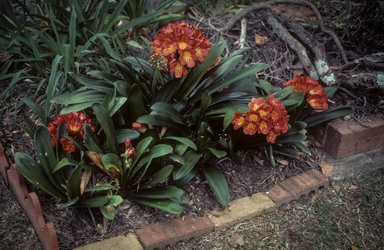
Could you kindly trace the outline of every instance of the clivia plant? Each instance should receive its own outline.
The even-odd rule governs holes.
[[[316,113],[313,108],[327,109],[326,100],[335,92],[334,88],[324,88],[312,79],[297,77],[281,89],[273,87],[270,83],[256,78],[255,74],[269,65],[257,64],[244,68],[247,59],[242,55],[248,48],[236,51],[227,58],[220,57],[225,47],[225,40],[211,46],[201,31],[183,22],[166,26],[148,49],[149,60],[138,58],[134,54],[121,58],[120,50],[131,51],[129,46],[114,48],[105,43],[106,50],[101,49],[95,54],[102,59],[96,70],[89,71],[87,76],[74,73],[69,74],[78,82],[76,90],[53,98],[52,102],[63,106],[62,113],[48,127],[28,125],[29,132],[34,135],[40,164],[34,162],[32,158],[22,153],[16,154],[16,161],[22,174],[45,191],[68,202],[64,206],[75,205],[99,207],[105,216],[113,218],[115,206],[124,198],[132,199],[139,203],[173,213],[182,213],[180,204],[186,202],[181,187],[190,181],[199,172],[203,174],[220,203],[225,206],[229,203],[229,188],[224,176],[214,163],[226,156],[241,165],[243,160],[236,152],[240,149],[248,149],[258,147],[265,152],[270,162],[274,166],[274,152],[295,157],[301,152],[310,153],[309,149],[302,143],[306,138],[306,129],[335,118],[343,116],[353,111],[351,107],[339,107]],[[91,182],[87,176],[88,171],[101,172],[105,177],[102,183]],[[83,114],[76,113],[83,110],[92,118],[92,122]],[[33,168],[38,168],[41,175],[33,174]]]

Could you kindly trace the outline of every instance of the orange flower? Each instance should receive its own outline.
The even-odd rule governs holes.
[[[153,52],[157,57],[161,54],[164,56],[171,74],[174,74],[176,78],[180,78],[183,75],[187,75],[187,69],[183,68],[185,64],[190,68],[194,67],[197,61],[203,62],[208,54],[209,54],[210,44],[200,30],[197,30],[193,25],[189,26],[183,22],[179,22],[176,24],[170,24],[162,29],[161,33],[156,36],[154,41],[151,45]]]
[[[268,120],[271,115],[272,108],[269,104],[265,104],[258,110],[261,118],[265,120]]]
[[[328,101],[327,97],[325,93],[321,93],[323,94],[315,95],[310,95],[308,98],[308,104],[314,109],[322,109],[324,110],[328,108],[328,106],[327,101]]]
[[[143,123],[138,122],[134,122],[133,124],[132,122],[132,129],[137,131],[141,133],[144,133],[147,129],[146,125]]]
[[[236,130],[242,127],[245,121],[246,121],[244,117],[240,112],[236,112],[231,122],[233,125],[234,123],[234,129]]]
[[[245,112],[245,117],[246,117],[248,121],[258,124],[260,122],[260,118],[261,119],[259,114],[257,113],[251,112],[247,112],[246,114]]]
[[[267,142],[274,143],[276,139],[277,136],[280,135],[280,131],[276,131],[273,129],[271,129],[267,135],[266,138]]]
[[[74,142],[71,141],[64,137],[60,139],[60,143],[62,144],[63,151],[64,149],[67,153],[71,153],[74,152],[76,147],[75,146]]]
[[[181,65],[183,65],[188,64],[186,65],[190,68],[193,68],[195,66],[195,62],[194,57],[195,59],[194,52],[191,50],[188,50],[179,52],[180,56],[180,61]]]
[[[327,109],[328,107],[327,101],[328,101],[326,94],[324,93],[324,89],[319,83],[319,82],[313,79],[309,76],[305,77],[296,76],[293,80],[289,80],[288,82],[284,82],[285,87],[286,86],[294,86],[295,88],[292,92],[298,91],[302,91],[303,95],[303,96],[307,93],[308,93],[307,102],[313,109]]]
[[[286,133],[288,131],[288,127],[287,122],[289,121],[289,117],[286,117],[287,112],[282,104],[280,100],[274,99],[274,95],[269,95],[266,103],[264,98],[252,98],[251,102],[248,104],[250,111],[245,113],[245,118],[240,112],[236,112],[234,117],[231,123],[235,125],[233,129],[237,129],[243,127],[244,134],[252,135],[256,133],[261,134],[265,134],[268,142],[274,143],[278,135]]]
[[[264,120],[262,120],[259,125],[258,132],[258,133],[267,134],[268,134],[271,129],[272,129],[272,125],[270,121]]]
[[[251,135],[255,134],[258,130],[257,128],[257,124],[252,122],[248,122],[246,121],[243,126],[243,130],[244,134],[248,134]]]
[[[182,75],[186,75],[187,74],[187,70],[183,67],[179,61],[176,61],[170,64],[170,73],[175,75],[176,78],[181,78]]]
[[[54,148],[56,145],[56,139],[57,129],[60,124],[65,123],[67,128],[68,135],[70,135],[74,137],[83,138],[84,133],[83,128],[83,124],[87,124],[91,127],[92,131],[96,131],[93,125],[91,125],[91,119],[86,118],[86,115],[82,113],[73,112],[69,113],[71,114],[59,115],[55,118],[53,122],[49,123],[47,127],[50,133],[51,137],[51,143]]]
[[[265,104],[265,102],[264,98],[260,97],[261,98],[252,98],[250,103],[248,105],[251,110],[251,112],[255,112],[258,111],[259,108]]]

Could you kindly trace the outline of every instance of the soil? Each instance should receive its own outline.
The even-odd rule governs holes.
[[[58,238],[60,249],[70,249],[97,241],[131,232],[136,228],[142,228],[154,223],[178,217],[126,200],[116,208],[116,220],[105,222],[99,210],[75,207],[61,210],[57,208],[63,204],[60,200],[51,197],[32,185],[28,185],[29,192],[36,192],[39,198],[46,221],[54,224]],[[312,153],[311,157],[307,155],[300,159],[293,159],[282,156],[276,157],[277,164],[275,168],[270,167],[263,154],[257,151],[239,152],[245,159],[243,166],[235,164],[229,160],[223,160],[216,163],[227,179],[229,186],[231,201],[254,193],[266,191],[277,183],[310,169],[319,169],[318,162],[322,159],[324,154],[316,141],[309,137],[308,143]],[[256,63],[268,63],[271,67],[258,74],[259,78],[267,80],[275,86],[283,87],[283,82],[293,78],[293,72],[286,67],[296,63],[298,59],[293,50],[274,33],[266,21],[266,11],[258,11],[248,15],[247,35],[245,46],[250,47],[250,58],[246,66]],[[337,91],[332,100],[334,105],[352,105],[355,109],[354,116],[348,116],[363,123],[371,115],[383,115],[384,88],[379,86],[370,78],[361,80],[362,84],[353,86],[349,83],[350,76],[365,72],[376,72],[375,70],[363,65],[358,65],[351,69],[335,71],[342,91]],[[384,51],[384,44],[377,41],[384,41],[384,25],[378,26],[370,22],[372,6],[363,2],[351,7],[350,15],[360,15],[361,19],[348,19],[348,29],[336,30],[338,36],[342,38],[343,46],[351,52],[348,54],[351,61],[376,52]],[[10,164],[14,163],[14,156],[16,152],[24,152],[31,155],[35,155],[33,140],[20,128],[16,124],[23,124],[22,114],[33,115],[25,106],[20,106],[15,115],[15,104],[19,100],[13,99],[5,104],[0,123],[0,140],[5,150],[5,154]],[[185,211],[180,216],[192,214],[201,216],[213,209],[224,209],[217,201],[203,176],[199,175],[183,188],[189,201],[183,206]],[[201,28],[212,44],[224,39],[227,40],[227,46],[222,56],[226,57],[237,49],[236,41],[240,38],[240,24],[236,25],[228,35],[219,30],[233,16],[232,12],[205,19],[200,23],[195,22],[195,26]],[[316,40],[323,42],[326,46],[328,59],[331,65],[343,65],[339,52],[331,39],[321,32],[319,28],[313,28],[308,30]],[[26,241],[18,236],[16,241],[6,237],[4,249],[13,249],[17,241],[24,242],[17,245],[21,249],[38,249],[40,244],[32,232]],[[326,9],[323,4],[319,9],[328,24],[340,18],[342,7],[339,2]],[[4,216],[15,205],[13,196],[4,191],[5,187],[1,183],[0,209]],[[255,43],[255,35],[268,36],[268,41],[262,45]],[[16,233],[9,233],[8,229],[0,228],[0,238],[8,234],[19,235]],[[9,81],[0,81],[0,94],[7,86]],[[22,230],[23,220],[21,216],[18,229]],[[286,209],[292,213],[296,209],[290,206]],[[152,32],[151,38],[157,33],[158,29]],[[352,30],[351,25],[358,26]],[[187,23],[194,23],[188,19]],[[371,31],[367,33],[368,27]]]

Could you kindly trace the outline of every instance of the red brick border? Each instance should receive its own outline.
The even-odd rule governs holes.
[[[4,152],[0,143],[0,170],[3,175],[7,185],[10,186],[18,201],[23,208],[32,224],[42,244],[44,250],[54,250],[59,249],[58,245],[57,236],[54,227],[53,223],[45,223],[40,204],[39,200],[37,196],[34,192],[28,193],[26,186],[25,179],[18,170],[14,163],[10,168],[6,160]]]
[[[354,121],[342,121],[341,119],[337,119],[312,129],[312,133],[321,144],[324,150],[335,159],[339,159],[379,148],[383,145],[384,139],[384,119],[378,117],[374,117],[371,122],[364,122],[364,124],[370,127],[365,127]]]
[[[184,218],[178,218],[173,220],[151,225],[143,229],[136,229],[135,232],[139,238],[145,250],[151,250],[155,248],[165,247],[167,245],[174,244],[178,242],[178,241],[187,240],[192,237],[196,237],[201,235],[205,233],[211,233],[214,229],[214,225],[211,221],[207,216],[200,217],[196,216],[187,216]]]
[[[7,187],[9,186],[8,179],[7,171],[9,170],[9,166],[5,156],[4,151],[0,142],[0,171],[3,176],[5,180],[5,183]]]

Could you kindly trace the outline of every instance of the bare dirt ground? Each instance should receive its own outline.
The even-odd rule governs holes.
[[[383,236],[379,232],[383,230],[383,172],[378,172],[364,179],[333,184],[330,189],[312,198],[285,205],[275,212],[209,235],[167,247],[167,249],[350,249],[352,245],[362,249],[382,249],[384,244]],[[127,201],[118,206],[116,219],[104,227],[101,213],[97,209],[71,208],[59,211],[60,201],[47,195],[30,185],[28,190],[38,193],[46,221],[54,223],[58,237],[60,249],[71,249],[82,245],[131,232],[136,228],[142,228],[152,223],[171,219],[176,216],[171,215]],[[331,1],[323,0],[318,7],[326,25],[334,29],[347,52],[348,59],[352,62],[357,59],[368,58],[373,54],[384,51],[384,17],[379,10],[384,9],[378,1],[357,1],[353,4],[349,1]],[[299,160],[279,157],[276,168],[271,168],[260,152],[240,152],[245,158],[245,164],[241,166],[235,165],[228,160],[222,161],[219,165],[229,184],[231,200],[267,190],[276,183],[310,169],[318,169],[318,163],[322,158],[322,151],[314,140],[309,140],[312,155]],[[294,65],[300,70],[299,59],[295,51],[274,32],[267,20],[268,10],[251,12],[248,16],[247,35],[244,46],[250,47],[250,58],[246,65],[254,63],[267,63],[271,66],[257,77],[270,81],[276,86],[283,86],[283,82],[287,81],[300,72],[291,70]],[[338,81],[339,90],[332,100],[335,105],[352,105],[355,109],[354,118],[361,122],[369,115],[383,115],[384,90],[372,78],[361,74],[375,74],[384,70],[383,63],[379,57],[374,64],[361,63],[353,64],[335,71]],[[25,215],[13,196],[6,188],[0,176],[0,213],[1,217],[0,236],[1,241],[0,249],[40,249],[41,245]],[[33,142],[15,123],[23,123],[19,115],[27,110],[22,107],[15,116],[14,106],[17,98],[7,104],[0,120],[0,139],[9,163],[14,163],[14,154],[19,151],[34,155]],[[184,207],[184,214],[202,215],[212,209],[220,207],[203,176],[198,176],[183,188],[189,201]],[[237,49],[241,26],[239,22],[228,34],[219,30],[232,18],[233,12],[204,19],[197,15],[201,23],[195,22],[195,26],[202,29],[213,44],[222,39],[227,40],[227,47],[222,56],[227,56]],[[289,16],[300,23],[312,24],[305,29],[316,40],[325,45],[328,61],[331,66],[344,65],[340,52],[332,40],[316,26],[316,20],[304,21],[294,16]],[[277,18],[285,18],[282,13],[295,6],[288,5],[281,8]],[[264,44],[257,43],[255,39],[256,35],[269,38]],[[6,88],[8,82],[0,81],[0,92]],[[188,15],[195,16],[192,10]],[[351,86],[351,78],[355,84]],[[158,32],[153,31],[152,37]]]

